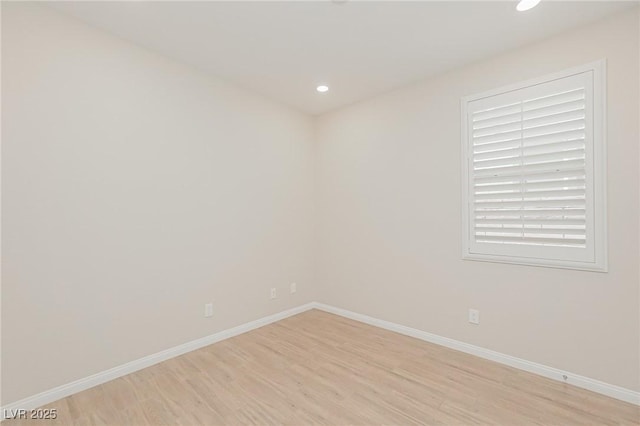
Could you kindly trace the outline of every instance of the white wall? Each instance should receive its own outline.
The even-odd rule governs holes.
[[[635,390],[640,390],[639,224],[638,79],[638,15],[636,10],[420,83],[322,116],[318,122],[318,183],[320,212],[319,277],[323,302],[565,370]],[[608,65],[608,154],[609,274],[461,260],[460,98],[607,57]],[[479,308],[482,322],[478,327],[467,323],[467,308]]]
[[[243,91],[40,6],[2,2],[2,175],[3,221],[2,343],[3,405],[22,398],[156,352],[314,299],[311,245],[313,199],[311,195],[313,123],[309,117]],[[203,317],[203,304],[213,299],[216,313],[210,320]],[[269,287],[278,287],[280,299],[269,301]],[[298,293],[289,296],[288,287],[291,281],[298,282]]]

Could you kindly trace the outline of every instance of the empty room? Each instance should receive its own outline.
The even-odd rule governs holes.
[[[636,1],[477,0],[473,1],[1,1],[1,155],[0,420],[3,426],[42,425],[291,425],[640,425],[640,3]]]

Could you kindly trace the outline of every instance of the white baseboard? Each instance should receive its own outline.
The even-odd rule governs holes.
[[[1,412],[0,421],[8,414],[18,412],[15,410],[31,410],[93,387],[181,355],[261,327],[314,308],[316,303],[309,303],[268,316],[174,347],[127,363],[54,388],[9,404],[0,408]]]
[[[244,333],[314,308],[422,340],[457,350],[566,383],[624,401],[640,405],[640,392],[638,392],[585,377],[476,346],[409,327],[320,303],[312,302],[265,317],[165,350],[139,359],[20,400],[0,408],[3,414],[0,418],[0,422],[6,413],[15,412],[21,409],[28,410],[40,407],[79,392],[189,352]]]
[[[569,384],[633,404],[640,405],[640,392],[635,391],[579,375],[515,357],[427,332],[376,318],[320,303],[314,303],[313,307],[317,309],[405,335],[463,352],[552,379]]]

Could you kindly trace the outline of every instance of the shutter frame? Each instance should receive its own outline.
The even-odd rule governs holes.
[[[511,85],[461,99],[462,188],[462,259],[606,272],[608,267],[607,251],[606,162],[606,60],[599,61],[520,83]],[[557,180],[558,186],[554,188],[553,182],[542,180],[533,185],[542,188],[531,192],[519,192],[505,184],[500,190],[506,195],[505,200],[525,194],[534,196],[536,191],[546,191],[545,195],[531,197],[544,202],[538,204],[561,205],[563,197],[556,197],[554,190],[561,196],[564,188],[559,182],[584,182],[584,187],[568,185],[566,198],[576,205],[581,190],[585,191],[583,208],[584,220],[579,214],[565,215],[566,219],[534,214],[538,228],[532,228],[531,217],[522,216],[523,224],[519,225],[513,222],[514,215],[493,215],[499,218],[507,218],[512,224],[506,225],[488,215],[478,219],[482,224],[474,222],[476,206],[474,192],[474,132],[472,112],[480,105],[492,103],[496,111],[485,109],[477,112],[475,133],[484,139],[478,143],[496,143],[496,151],[487,145],[476,151],[476,164],[486,161],[487,167],[497,167],[523,157],[515,156],[516,146],[491,135],[491,131],[505,132],[506,139],[513,136],[508,133],[518,122],[554,126],[554,115],[564,120],[580,120],[580,109],[584,108],[584,177],[577,173],[572,179],[572,171],[564,171],[564,180]],[[555,141],[546,136],[540,137],[533,132],[535,140],[527,147],[533,167],[543,174],[545,161],[552,161],[557,155],[562,161],[557,164],[568,165],[571,156],[580,157],[580,132],[571,132],[571,126],[556,126],[561,131],[570,130]],[[584,93],[583,108],[578,99],[569,94],[555,93],[558,97],[542,98],[523,101],[523,93],[533,93],[540,88],[567,87],[567,81],[577,81],[585,77]],[[479,243],[476,227],[492,228],[492,222],[510,230],[500,233],[495,225],[491,232],[480,231],[480,239],[484,234],[490,241]],[[516,226],[520,226],[521,240],[500,241],[500,235],[510,238]],[[537,107],[516,114],[513,105],[518,102]],[[494,181],[493,186],[497,188],[501,181],[491,173],[484,173],[486,182]],[[489,191],[478,191],[486,203],[492,202]],[[558,231],[543,234],[540,229],[564,229],[568,230],[564,234]],[[525,240],[552,236],[542,245],[539,239],[530,244]],[[580,219],[585,221],[585,231],[580,236]],[[573,242],[581,238],[585,240],[583,248]],[[553,207],[538,207],[549,213],[553,213]],[[500,171],[511,172],[508,164]],[[522,132],[517,145],[522,148]],[[557,145],[538,148],[544,143]],[[537,229],[532,233],[523,232],[529,229]],[[557,222],[552,225],[544,220]],[[554,246],[559,240],[562,244]]]

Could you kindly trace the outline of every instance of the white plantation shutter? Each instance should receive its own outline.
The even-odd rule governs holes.
[[[489,94],[463,100],[463,116],[466,126],[463,132],[463,143],[465,176],[464,207],[465,213],[464,258],[600,270],[604,269],[604,218],[603,177],[600,168],[604,156],[602,130],[602,113],[600,105],[602,89],[594,90],[594,85],[602,79],[592,67],[581,72],[573,72]]]

